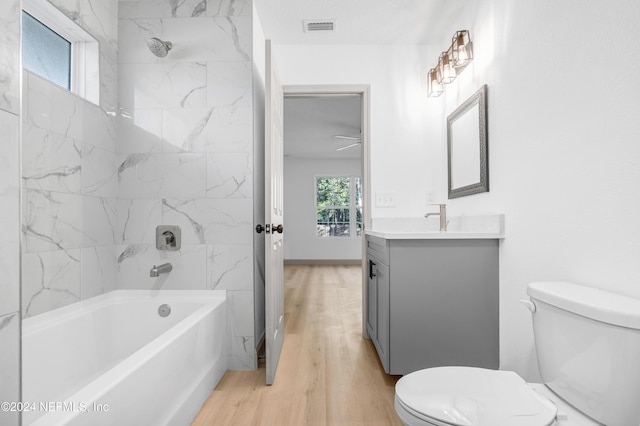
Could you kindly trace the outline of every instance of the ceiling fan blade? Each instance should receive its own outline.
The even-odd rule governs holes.
[[[360,145],[360,142],[357,142],[343,147],[337,148],[336,151],[340,151],[356,146]]]
[[[361,137],[359,136],[353,136],[339,135],[335,135],[334,138],[340,139],[355,140],[360,141],[361,139]]]

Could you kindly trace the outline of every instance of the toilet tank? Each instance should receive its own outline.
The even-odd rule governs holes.
[[[610,426],[640,426],[640,300],[602,290],[566,282],[535,282],[530,284],[527,291],[536,308],[532,316],[536,350],[541,377],[549,388],[580,411],[597,421]]]

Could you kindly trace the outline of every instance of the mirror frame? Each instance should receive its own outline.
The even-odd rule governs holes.
[[[487,107],[487,85],[483,85],[482,87],[447,117],[447,145],[448,167],[448,198],[450,199],[489,191],[488,136]],[[478,182],[456,188],[452,188],[452,153],[454,141],[453,128],[455,121],[463,116],[471,110],[471,109],[478,104],[479,148],[480,174]]]

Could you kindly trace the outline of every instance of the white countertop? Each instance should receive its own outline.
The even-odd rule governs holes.
[[[504,234],[500,233],[484,232],[475,232],[449,231],[445,232],[433,231],[386,231],[366,230],[364,234],[387,239],[504,239]]]
[[[505,239],[504,214],[495,214],[497,215],[467,216],[450,217],[449,221],[448,230],[444,232],[439,232],[439,221],[437,217],[428,219],[416,218],[395,218],[373,219],[372,229],[366,230],[364,234],[386,239]]]

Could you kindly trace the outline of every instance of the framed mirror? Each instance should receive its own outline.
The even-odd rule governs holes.
[[[488,152],[487,99],[487,86],[483,85],[480,89],[447,117],[448,176],[448,199],[489,191]]]

